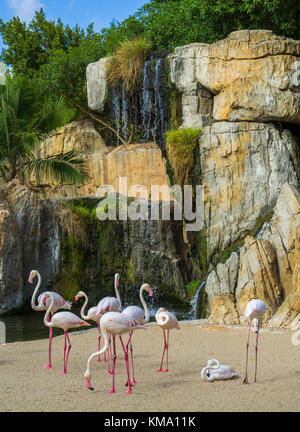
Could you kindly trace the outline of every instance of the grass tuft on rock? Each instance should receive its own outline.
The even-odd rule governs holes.
[[[108,80],[111,84],[116,82],[120,83],[124,80],[125,84],[125,88],[128,93],[132,93],[136,88],[140,81],[144,64],[151,48],[151,43],[147,40],[143,38],[135,38],[131,40],[126,40],[120,44],[120,46],[110,60],[108,66]]]
[[[184,185],[191,185],[192,181],[194,165],[194,152],[197,141],[201,134],[202,129],[182,128],[175,130],[170,130],[166,132],[166,141],[168,156],[169,160],[174,171],[175,177],[179,185],[183,188]]]

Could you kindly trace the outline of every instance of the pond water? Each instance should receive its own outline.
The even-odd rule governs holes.
[[[1,320],[5,325],[6,335],[6,343],[43,339],[48,338],[49,334],[49,329],[44,324],[44,312],[39,312],[34,311],[30,312],[8,316],[0,317],[0,324]],[[188,309],[172,309],[170,306],[169,310],[176,315],[178,320],[187,319],[191,318],[191,311]],[[53,328],[53,337],[64,334],[62,329],[61,329]],[[155,313],[157,309],[150,308],[151,321],[154,321]],[[80,316],[80,308],[72,307],[72,312],[79,316]],[[69,331],[85,331],[91,327],[82,327],[75,329]],[[89,321],[92,327],[97,327],[96,322]]]

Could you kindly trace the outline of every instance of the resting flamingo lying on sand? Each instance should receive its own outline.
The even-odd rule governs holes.
[[[169,330],[176,328],[176,329],[180,329],[179,324],[176,317],[173,314],[169,312],[164,308],[160,308],[157,312],[155,316],[156,321],[158,326],[162,328],[164,336],[164,347],[160,368],[157,372],[166,372],[165,373],[169,372],[168,367],[168,360],[169,338]],[[163,371],[162,367],[164,356],[166,350],[167,350],[167,354],[166,359],[167,365],[165,370]],[[167,331],[167,340],[166,338],[165,331]]]
[[[86,294],[82,291],[79,291],[75,297],[76,302],[79,298],[84,297],[85,301],[81,309],[80,314],[82,319],[87,320],[91,320],[97,323],[98,331],[98,350],[100,350],[101,335],[100,331],[100,327],[99,323],[101,316],[96,314],[97,310],[97,306],[96,306],[89,308],[87,315],[85,315],[85,309],[88,303],[88,298]],[[99,356],[97,360],[97,363],[101,361]],[[104,362],[106,362],[106,358],[104,356]]]
[[[144,308],[144,310],[137,306],[132,305],[125,308],[122,312],[122,314],[125,314],[131,318],[135,320],[140,324],[145,324],[149,322],[150,318],[149,310],[143,296],[144,291],[147,291],[151,297],[153,294],[153,292],[148,283],[145,283],[141,286],[140,291],[140,300]],[[133,375],[133,379],[131,383],[131,384],[135,383],[139,383],[135,380],[134,372],[133,353],[132,341],[129,346],[131,354],[132,369]],[[130,336],[132,336],[132,332],[131,331]]]
[[[206,367],[202,369],[201,373],[201,377],[206,381],[224,380],[233,378],[235,375],[235,373],[231,367],[226,365],[220,365],[219,361],[215,359],[209,359]]]
[[[38,305],[36,305],[36,296],[38,291],[41,284],[41,277],[40,273],[36,270],[31,270],[29,278],[29,283],[33,285],[33,279],[38,276],[38,282],[32,296],[31,303],[32,309],[36,311],[46,311],[49,307],[51,303],[50,298],[45,300],[45,292],[41,293],[38,298]],[[49,321],[52,313],[53,315],[57,310],[62,309],[71,310],[72,303],[66,301],[58,294],[54,292],[51,292],[53,299],[53,305],[51,308]],[[52,369],[51,360],[52,332],[52,327],[49,327],[49,361],[48,365],[44,366],[47,369]]]
[[[128,385],[128,389],[127,394],[132,393],[131,384],[129,374],[128,347],[131,337],[130,335],[125,349],[121,335],[126,333],[130,333],[139,328],[143,328],[145,327],[124,314],[117,312],[109,312],[100,318],[100,326],[104,339],[104,345],[102,349],[94,353],[88,358],[86,371],[84,375],[85,382],[88,389],[93,390],[90,382],[91,376],[90,366],[92,359],[96,356],[103,354],[107,351],[109,344],[108,334],[113,336],[113,348],[114,352],[113,357],[113,367],[112,372],[113,378],[112,385],[112,389],[109,393],[115,393],[115,366],[117,357],[116,356],[116,346],[115,337],[119,336],[124,353],[124,357],[126,366]]]
[[[119,312],[121,308],[121,300],[120,295],[118,290],[119,282],[119,278],[120,278],[118,273],[115,274],[114,287],[115,289],[116,297],[111,297],[107,296],[100,300],[97,306],[98,313],[100,318],[106,313],[112,311]],[[109,340],[108,361],[108,373],[112,373],[111,366],[111,340],[109,335]]]
[[[254,383],[256,383],[257,367],[257,359],[258,345],[259,329],[262,322],[262,319],[266,309],[266,304],[262,300],[258,299],[254,299],[249,301],[246,307],[244,314],[248,319],[249,321],[248,334],[246,346],[246,370],[245,377],[243,381],[244,385],[248,383],[248,371],[247,373],[248,365],[248,352],[250,332],[251,325],[251,321],[253,322],[253,326],[254,330],[257,335],[256,337],[255,350],[255,374]]]
[[[44,320],[45,325],[49,327],[55,327],[60,328],[64,330],[65,337],[64,352],[64,369],[60,374],[66,374],[67,370],[67,365],[69,354],[71,347],[70,339],[67,333],[68,329],[73,328],[77,328],[83,326],[90,326],[90,324],[76,316],[76,315],[70,312],[58,312],[53,315],[50,321],[48,319],[50,312],[54,302],[54,298],[51,292],[46,292],[44,296],[45,300],[51,297],[51,303],[45,315]],[[66,349],[67,339],[69,344],[68,348],[67,357],[66,354]]]

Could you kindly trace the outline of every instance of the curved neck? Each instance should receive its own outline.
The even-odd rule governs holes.
[[[102,329],[101,331],[104,338],[104,345],[102,349],[92,354],[91,355],[88,359],[87,363],[87,367],[86,371],[84,375],[84,378],[90,378],[90,366],[93,358],[100,355],[104,354],[107,350],[109,345],[109,341],[108,334],[106,330],[107,329]]]
[[[47,311],[44,317],[44,324],[48,327],[52,327],[52,325],[51,321],[48,321],[49,315],[53,305],[54,301],[52,294],[50,294],[51,302]]]
[[[146,316],[144,320],[144,324],[149,322],[150,318],[149,310],[147,305],[144,299],[143,295],[144,287],[142,286],[140,290],[140,299],[142,304],[144,308],[145,314]]]
[[[206,366],[201,372],[201,375],[203,379],[207,381],[211,381],[212,380],[212,376],[211,373],[209,377],[206,373],[206,372],[208,369],[212,369],[211,368],[210,366]]]
[[[85,301],[81,309],[81,312],[80,313],[82,318],[86,320],[87,319],[88,319],[87,315],[85,315],[85,309],[88,303],[88,298],[86,294],[84,292],[83,294],[85,298]]]
[[[121,300],[118,288],[117,282],[117,278],[115,278],[115,280],[114,284],[116,296],[121,306]]]
[[[34,311],[39,311],[39,309],[36,305],[36,296],[41,284],[41,277],[39,273],[40,272],[37,272],[38,282],[33,293],[31,301],[31,305]]]
[[[218,360],[214,359],[212,359],[214,363],[215,364],[212,364],[206,367],[208,367],[214,369],[215,369],[219,368],[220,364],[220,362]]]

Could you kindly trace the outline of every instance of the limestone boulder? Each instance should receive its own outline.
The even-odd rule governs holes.
[[[279,271],[279,276],[283,291],[283,297],[286,298],[292,289],[292,284],[293,276],[296,260],[296,251],[295,247],[296,243],[296,230],[300,223],[300,196],[299,189],[287,183],[283,185],[283,186],[274,209],[274,214],[270,223],[265,224],[263,228],[259,234],[259,238],[267,239],[272,245],[276,252]]]
[[[173,80],[178,87],[184,87],[187,92],[190,83],[199,83],[214,95],[213,108],[213,116],[215,120],[270,122],[268,121],[300,122],[300,41],[278,36],[267,30],[243,30],[230,33],[227,38],[212,44],[192,44],[177,48],[174,56],[171,56],[171,69],[177,69],[177,73],[173,72]]]
[[[216,264],[219,259],[221,252],[242,239],[248,234],[259,229],[264,219],[272,213],[282,186],[287,182],[296,186],[299,184],[298,151],[297,139],[287,130],[280,130],[272,123],[267,124],[251,122],[217,122],[209,126],[204,127],[199,143],[202,180],[205,192],[204,196],[205,206],[205,222],[207,229],[207,251],[208,261]]]
[[[271,245],[267,240],[256,240],[252,237],[248,235],[240,252],[240,264],[237,285],[235,295],[237,302],[237,310],[240,316],[243,316],[247,304],[251,299],[258,298],[264,301],[266,305],[266,311],[264,315],[264,321],[268,321],[277,310],[281,302],[281,287],[278,275],[276,257],[275,251]],[[241,318],[241,321],[246,321]]]
[[[210,323],[215,324],[228,324],[230,325],[239,324],[239,317],[235,307],[234,300],[234,296],[230,294],[222,294],[224,295],[215,296],[211,299],[210,306],[210,315],[208,319]]]
[[[88,105],[90,109],[96,112],[101,113],[103,112],[108,89],[107,76],[107,62],[109,61],[109,57],[101,58],[99,61],[88,64],[86,71],[87,87]]]

